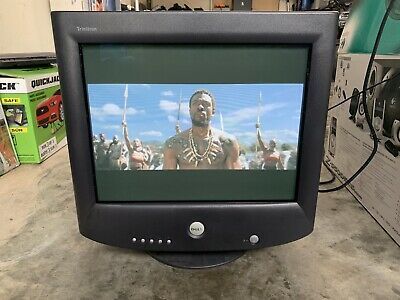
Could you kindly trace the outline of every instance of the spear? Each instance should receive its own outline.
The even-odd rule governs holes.
[[[261,105],[262,97],[262,93],[260,90],[259,98],[258,109],[257,120],[257,124],[260,125],[260,121]],[[256,140],[255,152],[257,153],[257,142]],[[260,128],[257,128],[256,131],[256,139],[257,137],[257,130],[260,130]]]
[[[220,111],[220,123],[221,131],[224,132],[224,127],[222,114]]]
[[[127,83],[125,87],[124,98],[124,102],[123,119],[123,124],[126,124],[126,112],[127,108],[128,92],[128,85]],[[124,128],[123,131],[122,136],[124,136]]]
[[[257,119],[257,123],[260,124],[260,119],[261,107],[262,97],[262,93],[260,90],[259,98],[258,113]]]
[[[181,108],[182,96],[182,89],[180,92],[180,96],[178,106],[177,118],[176,127],[176,133],[179,133],[181,131],[180,128],[180,112]]]

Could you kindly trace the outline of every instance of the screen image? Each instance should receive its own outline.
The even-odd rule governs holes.
[[[295,201],[298,165],[301,160],[301,123],[306,84],[309,50],[306,46],[234,45],[85,45],[81,47],[90,124],[89,136],[92,143],[93,163],[98,202],[179,201]]]
[[[219,169],[254,170],[296,170],[297,150],[303,89],[302,84],[249,84],[245,85],[231,84],[187,84],[183,85],[165,84],[119,84],[103,85],[95,84],[88,87],[93,137],[93,147],[96,170],[116,170],[131,171],[154,170],[208,170]]]

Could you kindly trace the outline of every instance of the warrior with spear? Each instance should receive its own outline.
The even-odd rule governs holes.
[[[149,153],[144,149],[140,140],[136,138],[131,142],[129,138],[126,119],[126,114],[128,94],[128,85],[126,85],[124,96],[125,100],[122,125],[123,129],[123,134],[125,141],[125,143],[129,153],[129,170],[147,170],[149,167],[147,163],[149,159]]]
[[[261,149],[263,153],[263,162],[260,169],[271,170],[282,170],[284,169],[280,153],[276,149],[276,142],[274,139],[270,140],[268,147],[266,147],[263,141],[261,136],[260,125],[260,115],[262,98],[262,94],[260,91],[259,104],[259,111],[257,119],[256,128],[257,139]]]

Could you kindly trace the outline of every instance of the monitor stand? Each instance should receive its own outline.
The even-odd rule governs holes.
[[[148,254],[155,259],[160,262],[170,266],[175,267],[187,269],[199,269],[215,267],[223,265],[233,261],[237,259],[243,255],[246,251],[233,251],[229,252],[166,252],[149,252]]]

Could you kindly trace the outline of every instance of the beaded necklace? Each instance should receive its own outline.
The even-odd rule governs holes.
[[[216,157],[215,153],[211,152],[211,150],[213,142],[213,136],[211,132],[210,134],[207,147],[204,153],[200,154],[197,149],[194,141],[192,129],[190,129],[189,132],[189,147],[184,150],[183,153],[187,155],[185,155],[185,159],[189,159],[188,160],[190,164],[193,160],[196,167],[197,167],[199,163],[205,159],[206,159],[209,164],[211,165],[211,156]]]

